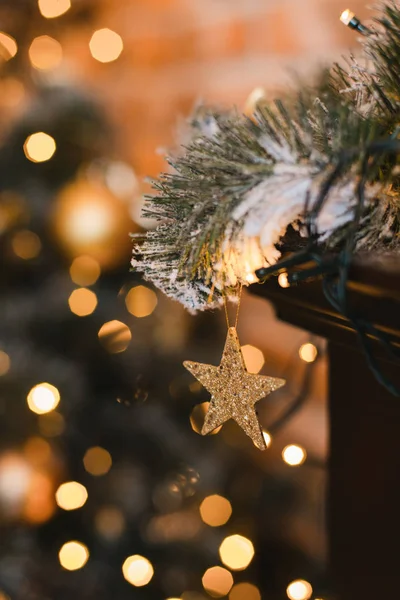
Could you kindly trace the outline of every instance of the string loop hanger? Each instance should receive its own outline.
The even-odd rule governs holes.
[[[242,296],[243,284],[240,284],[238,292],[238,300],[235,318],[234,325],[231,325],[230,322],[228,309],[227,298],[225,294],[224,295],[224,305],[227,327],[229,330],[232,326],[233,327],[237,330],[240,309]]]

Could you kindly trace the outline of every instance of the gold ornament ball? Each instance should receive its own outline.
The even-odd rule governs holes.
[[[101,182],[82,179],[66,186],[59,195],[56,201],[53,224],[53,229],[57,240],[68,257],[72,259],[81,255],[88,255],[96,260],[102,268],[107,269],[112,268],[128,260],[131,249],[129,234],[136,229],[130,218],[128,205],[113,195]]]

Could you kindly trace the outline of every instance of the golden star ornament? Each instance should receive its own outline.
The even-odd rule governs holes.
[[[188,361],[182,363],[185,367],[212,395],[209,407],[201,433],[206,435],[232,418],[253,441],[256,447],[263,451],[267,448],[255,408],[256,403],[267,395],[283,386],[286,383],[284,379],[248,373],[245,365],[237,332],[235,327],[229,327],[226,341],[220,365],[216,366]]]

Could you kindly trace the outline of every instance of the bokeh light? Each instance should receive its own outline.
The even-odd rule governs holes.
[[[42,438],[37,436],[29,437],[24,445],[23,449],[24,453],[30,464],[36,467],[40,467],[46,464],[51,458],[52,453],[50,444]]]
[[[286,288],[290,287],[290,284],[288,280],[288,274],[285,272],[281,273],[280,273],[278,277],[278,283],[282,288]]]
[[[60,401],[60,394],[57,388],[51,384],[44,382],[46,383],[41,383],[33,387],[28,394],[27,401],[29,407],[31,411],[39,415],[47,413],[55,409],[58,405]]]
[[[272,442],[272,438],[269,432],[265,430],[262,431],[262,432],[265,443],[267,447],[268,448],[269,448]]]
[[[107,351],[114,354],[122,352],[126,350],[132,338],[131,332],[128,326],[117,320],[106,322],[99,330],[98,335],[100,341]]]
[[[0,32],[0,58],[6,61],[11,59],[17,54],[18,48],[17,44],[14,38],[8,34],[4,33],[5,32]]]
[[[244,570],[250,563],[254,556],[254,547],[251,541],[245,537],[237,534],[235,534],[224,539],[219,549],[220,558],[224,565],[233,570]]]
[[[261,600],[261,595],[259,589],[255,585],[245,582],[235,584],[229,595],[229,600]]]
[[[117,539],[123,533],[125,526],[125,518],[122,512],[119,508],[111,506],[107,506],[100,509],[97,513],[95,519],[95,525],[99,534],[104,538],[111,541]]]
[[[232,507],[230,501],[219,495],[212,495],[205,498],[202,502],[199,509],[201,517],[204,523],[213,527],[221,526],[227,523],[232,514]]]
[[[204,588],[210,596],[217,598],[227,595],[231,589],[233,584],[233,579],[232,575],[228,570],[218,566],[207,569],[202,578],[202,583]]]
[[[311,343],[304,343],[299,349],[299,355],[302,360],[308,363],[311,363],[315,361],[317,357],[318,353],[318,351],[315,345]]]
[[[3,376],[7,374],[10,369],[11,363],[10,358],[7,353],[1,350],[0,351],[0,376]]]
[[[98,279],[101,273],[101,269],[97,260],[87,255],[83,255],[74,259],[70,268],[70,276],[73,282],[81,286],[89,286],[94,284]]]
[[[27,158],[31,161],[37,163],[48,161],[54,154],[56,150],[56,143],[53,137],[43,132],[36,132],[29,136],[24,143],[24,151]]]
[[[35,233],[28,230],[17,231],[13,237],[11,241],[12,249],[15,255],[22,259],[27,260],[32,259],[38,256],[40,252],[42,247],[40,239]]]
[[[84,456],[83,461],[86,471],[92,475],[96,476],[100,476],[106,474],[110,469],[112,465],[112,457],[108,451],[101,447],[97,446],[98,447],[93,447],[87,450]]]
[[[86,503],[88,496],[87,488],[81,484],[74,481],[66,482],[60,485],[56,492],[55,496],[57,504],[59,507],[67,511],[75,510],[81,508]]]
[[[138,285],[131,289],[126,296],[125,301],[128,311],[134,316],[138,318],[146,317],[152,314],[157,305],[157,296],[154,291],[143,285]]]
[[[304,463],[306,459],[307,454],[304,448],[296,444],[292,444],[285,447],[282,452],[282,458],[288,465],[293,466],[298,466]]]
[[[98,302],[96,294],[92,291],[85,288],[80,288],[73,291],[70,296],[68,300],[69,306],[71,311],[78,316],[82,317],[87,316],[93,313],[97,306]]]
[[[41,13],[43,17],[50,19],[58,17],[66,13],[71,7],[71,0],[38,0],[38,6]]]
[[[312,594],[312,587],[308,581],[302,580],[295,580],[289,584],[286,591],[287,595],[290,600],[309,600]]]
[[[210,402],[203,402],[203,403],[196,405],[191,412],[190,419],[191,426],[193,430],[200,435],[202,428],[204,424],[205,417],[208,411]],[[222,426],[219,426],[208,435],[215,435],[221,430]]]
[[[262,351],[255,347],[251,345],[245,345],[241,347],[243,356],[247,370],[251,373],[257,373],[261,370],[264,365],[265,361]]]
[[[134,555],[127,558],[123,564],[122,570],[125,579],[131,584],[137,587],[141,587],[147,585],[151,580],[154,574],[154,570],[150,561],[145,557],[138,555]]]
[[[52,70],[59,66],[63,58],[63,52],[61,44],[53,38],[47,35],[44,35],[37,37],[33,40],[29,49],[29,56],[32,66],[37,69],[46,71],[48,70]]]
[[[62,546],[59,552],[59,560],[62,567],[67,570],[72,571],[77,570],[83,567],[87,562],[89,558],[89,553],[88,549],[85,545],[80,542],[76,541],[69,541]]]
[[[104,28],[94,32],[89,44],[91,55],[100,62],[105,63],[114,61],[119,57],[123,50],[123,41],[120,35],[108,28]]]

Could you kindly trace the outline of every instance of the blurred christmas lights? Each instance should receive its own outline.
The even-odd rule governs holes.
[[[55,409],[58,405],[60,401],[60,393],[56,387],[48,383],[42,383],[33,387],[28,394],[27,401],[29,407],[31,411],[39,415],[47,413]]]
[[[59,552],[59,560],[62,567],[67,570],[72,571],[80,569],[86,564],[89,558],[89,553],[88,549],[85,545],[80,542],[76,541],[71,541],[64,544],[61,548]]]
[[[210,526],[215,527],[221,526],[227,523],[232,514],[232,507],[230,501],[219,495],[212,495],[205,498],[202,502],[199,509],[203,522]]]
[[[89,286],[94,284],[100,276],[101,270],[99,263],[93,258],[87,255],[83,255],[74,259],[70,268],[70,276],[73,282],[81,286]]]
[[[87,488],[81,484],[74,481],[66,482],[60,485],[56,492],[55,496],[57,504],[59,507],[67,511],[75,510],[81,508],[86,503],[88,496]]]
[[[39,70],[48,71],[53,70],[61,64],[63,57],[63,52],[61,44],[53,38],[47,35],[43,35],[35,38],[32,42],[29,49],[29,57],[33,67]]]
[[[141,284],[130,289],[125,299],[126,306],[129,312],[134,316],[138,318],[146,317],[152,314],[158,304],[157,296],[154,291]]]
[[[7,374],[10,368],[11,362],[9,357],[7,353],[1,350],[0,351],[0,376],[3,376]]]
[[[17,54],[18,48],[17,44],[14,38],[8,34],[4,33],[5,32],[0,32],[0,59],[7,61],[14,57]]]
[[[303,580],[295,580],[289,584],[286,591],[287,595],[290,600],[309,600],[312,594],[312,586],[307,581]]]
[[[202,578],[202,583],[204,588],[210,596],[217,598],[225,596],[229,593],[233,585],[233,578],[231,573],[226,569],[219,566],[208,568]]]
[[[131,584],[137,587],[141,587],[147,585],[151,580],[154,574],[154,570],[150,561],[145,557],[138,555],[134,555],[127,558],[123,564],[122,570],[125,579]]]
[[[262,431],[262,432],[266,446],[269,448],[272,442],[272,438],[270,434],[265,430]]]
[[[86,451],[83,460],[84,466],[87,472],[94,476],[98,476],[105,475],[110,469],[112,465],[112,460],[111,456],[109,452],[103,448],[99,447],[92,447]]]
[[[306,459],[307,455],[305,449],[300,446],[295,444],[292,444],[285,447],[282,452],[282,458],[288,465],[293,466],[298,466],[304,463]]]
[[[243,356],[247,370],[251,373],[257,373],[261,370],[265,363],[265,359],[262,351],[255,347],[251,345],[245,345],[241,347]]]
[[[105,539],[112,541],[118,538],[122,534],[125,527],[125,518],[120,509],[112,506],[108,506],[100,509],[97,513],[95,519],[95,525],[98,532]]]
[[[93,57],[100,62],[105,63],[114,61],[119,57],[123,50],[123,42],[120,35],[108,28],[104,28],[94,32],[89,43],[90,51]]]
[[[106,322],[99,330],[98,335],[100,341],[107,351],[114,354],[122,352],[126,350],[132,338],[131,332],[128,326],[117,320]]]
[[[261,600],[261,595],[259,589],[255,585],[245,582],[234,585],[229,595],[229,600]]]
[[[197,405],[192,409],[190,416],[190,423],[193,430],[200,435],[202,428],[204,424],[205,417],[208,411],[209,407],[209,402],[204,402]],[[219,426],[208,435],[216,435],[222,428],[222,426]]]
[[[304,343],[299,349],[299,355],[302,360],[306,362],[311,363],[315,361],[318,355],[318,351],[315,345],[311,343]]]
[[[87,316],[93,313],[97,306],[98,302],[96,294],[92,291],[85,288],[80,288],[73,291],[70,296],[68,300],[69,306],[71,311],[78,316],[82,317]]]
[[[38,0],[38,5],[41,15],[46,18],[50,19],[58,17],[66,13],[71,7],[71,0]]]
[[[20,258],[25,260],[29,260],[34,258],[38,256],[40,252],[42,247],[40,239],[35,233],[28,230],[17,231],[11,240],[11,244],[14,254]]]
[[[286,288],[290,287],[290,284],[288,280],[288,274],[285,272],[281,273],[280,273],[278,277],[278,283],[282,288]]]
[[[53,137],[43,132],[38,132],[29,136],[24,143],[24,151],[27,158],[31,161],[37,163],[48,161],[54,154],[56,150],[56,143]]]
[[[243,536],[236,534],[225,538],[220,546],[219,551],[220,557],[223,564],[232,570],[243,570],[247,568],[254,556],[254,547],[251,541]]]

